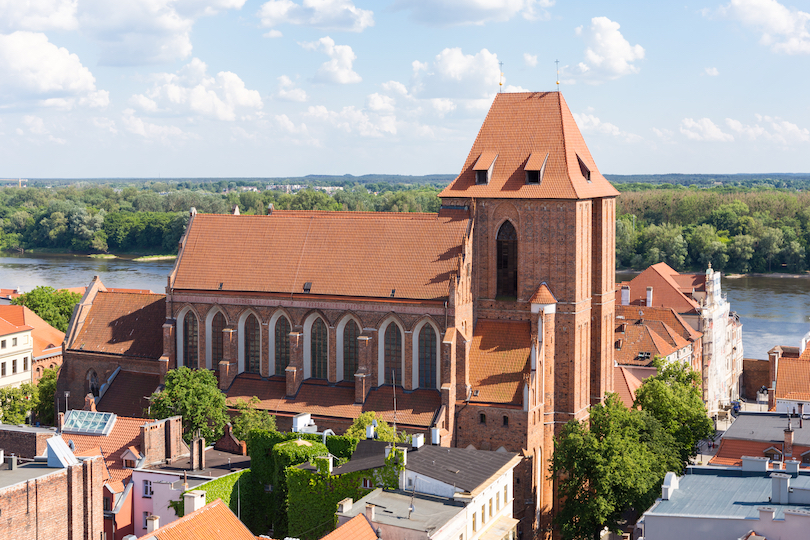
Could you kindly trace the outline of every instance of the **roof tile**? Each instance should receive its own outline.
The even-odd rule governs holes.
[[[159,540],[256,540],[256,538],[249,530],[236,516],[221,499],[217,499],[198,510],[159,528],[140,538],[145,539],[153,538]]]
[[[529,322],[512,322],[479,320],[475,327],[470,355],[470,383],[474,392],[469,401],[476,402],[495,403],[521,405],[523,397],[522,386],[524,376],[530,368],[530,356],[531,339]]]

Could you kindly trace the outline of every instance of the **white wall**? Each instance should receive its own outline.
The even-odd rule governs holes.
[[[30,330],[18,332],[0,336],[0,364],[5,364],[5,376],[0,376],[0,387],[17,387],[24,383],[32,381],[33,342]],[[16,361],[16,373],[13,373],[13,369],[14,361]],[[24,369],[24,363],[27,363],[26,369]],[[5,347],[2,346],[4,341]],[[23,361],[27,358],[27,362]]]
[[[141,470],[133,470],[133,514],[134,534],[139,537],[145,535],[147,531],[143,527],[143,512],[147,511],[152,515],[160,516],[160,526],[170,523],[178,519],[173,509],[168,507],[169,501],[180,499],[183,491],[172,489],[172,483],[181,480],[181,475]],[[152,497],[144,497],[143,480],[150,480],[152,484]]]
[[[784,520],[772,520],[768,514],[760,514],[761,518],[745,519],[718,519],[644,515],[644,536],[638,540],[682,540],[686,538],[705,539],[727,539],[732,540],[742,537],[752,530],[769,539],[790,539],[807,538],[807,532],[810,525],[810,515],[800,515],[787,512]]]

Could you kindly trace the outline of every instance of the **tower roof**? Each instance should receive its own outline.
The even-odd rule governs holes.
[[[440,193],[440,197],[524,198],[557,199],[583,199],[618,196],[618,192],[600,173],[565,101],[559,92],[540,93],[503,93],[496,96],[459,176]],[[491,175],[487,184],[476,184],[475,166],[483,155],[487,159],[495,154]],[[539,183],[527,184],[526,170],[542,172]]]

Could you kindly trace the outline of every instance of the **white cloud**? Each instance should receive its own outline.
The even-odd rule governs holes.
[[[279,89],[275,97],[284,101],[301,102],[307,101],[308,97],[305,90],[295,87],[295,83],[286,75],[278,76],[279,85]]]
[[[719,8],[719,14],[734,19],[761,34],[760,44],[771,47],[771,51],[788,54],[810,54],[810,13],[787,7],[774,0],[733,0],[728,4]]]
[[[282,32],[274,29],[263,34],[263,37],[272,38],[279,38],[283,36]]]
[[[103,130],[108,131],[113,134],[117,134],[118,132],[116,125],[114,121],[108,118],[104,117],[94,117],[92,120],[93,125],[98,128]]]
[[[537,65],[538,59],[537,55],[532,55],[528,53],[524,53],[523,56],[524,62],[526,66],[531,67],[536,67]]]
[[[8,35],[0,35],[0,95],[6,104],[25,103],[33,102],[41,106],[65,109],[70,109],[76,106],[103,108],[109,104],[109,95],[107,91],[97,90],[94,77],[88,68],[83,66],[78,56],[49,42],[45,34],[19,31]]]
[[[408,96],[409,94],[407,87],[403,84],[397,81],[389,81],[382,84],[382,88],[388,91],[404,96]]]
[[[271,0],[262,5],[258,13],[262,26],[270,28],[282,24],[290,24],[308,26],[324,29],[361,32],[366,28],[374,25],[373,11],[365,10],[356,7],[351,0],[304,0],[299,4],[290,0]]]
[[[326,36],[315,42],[311,42],[299,43],[302,47],[308,50],[323,52],[331,58],[320,67],[313,80],[317,82],[340,84],[346,84],[359,83],[362,79],[359,74],[353,71],[352,66],[356,56],[349,45],[336,45],[334,40],[328,36]]]
[[[576,29],[576,34],[584,39],[587,45],[585,52],[585,60],[578,64],[579,73],[586,82],[597,84],[606,80],[615,79],[625,75],[638,73],[639,67],[633,63],[644,58],[644,48],[639,45],[631,45],[624,37],[619,30],[619,24],[605,17],[593,17],[590,25],[587,29],[581,26]]]
[[[238,111],[246,115],[261,110],[263,106],[259,91],[247,89],[243,81],[233,72],[221,71],[215,76],[208,76],[206,64],[195,57],[191,62],[179,70],[176,74],[162,73],[154,76],[155,83],[145,94],[133,96],[130,103],[140,108],[145,112],[165,111],[189,113],[219,120],[230,121],[236,120]]]
[[[341,111],[331,111],[322,106],[310,106],[304,115],[319,123],[334,127],[345,133],[356,133],[365,137],[380,137],[386,134],[397,134],[396,119],[394,115],[371,115],[352,106],[343,107]]]
[[[500,69],[497,55],[483,49],[474,55],[464,54],[460,48],[446,48],[436,56],[432,64],[417,62],[413,62],[414,72],[414,92],[424,97],[475,98],[480,98],[493,95],[498,91],[500,79]]]
[[[62,145],[66,144],[66,140],[56,137],[51,134],[50,130],[46,128],[43,118],[32,115],[25,115],[22,119],[22,124],[30,134],[37,136],[35,139],[42,138],[46,138],[50,141]],[[17,133],[21,135],[25,134],[25,130],[17,128]]]
[[[131,133],[138,135],[150,140],[158,140],[166,142],[172,139],[183,139],[188,138],[188,135],[176,126],[169,125],[167,126],[146,122],[142,119],[136,116],[134,109],[125,109],[122,114],[122,121],[126,130]]]
[[[57,30],[75,30],[78,26],[76,15],[78,0],[0,0],[0,27],[9,30],[30,30],[34,31]]]
[[[680,132],[690,140],[703,141],[710,141],[729,142],[734,140],[733,136],[724,132],[708,118],[704,118],[696,120],[690,118],[686,118],[681,121]]]
[[[532,21],[551,18],[548,9],[554,5],[554,0],[399,0],[394,4],[393,9],[410,11],[412,18],[418,22],[430,26],[469,25],[482,25],[489,22],[504,22],[519,14],[525,19]]]
[[[281,115],[276,115],[275,120],[279,128],[288,133],[296,135],[301,135],[307,133],[307,128],[306,124],[302,123],[297,126],[290,119],[285,113]]]
[[[718,76],[719,72],[717,68],[715,67],[706,67],[704,71],[706,75],[711,76]]]
[[[607,122],[604,122],[594,115],[590,114],[584,114],[572,113],[580,130],[584,133],[597,133],[607,135],[613,137],[622,139],[628,142],[633,142],[641,140],[641,137],[631,133],[625,132],[615,125]]]
[[[750,125],[746,125],[737,120],[728,118],[726,120],[726,125],[733,131],[750,140],[762,139],[779,143],[785,145],[800,143],[810,142],[810,131],[806,128],[801,128],[796,124],[783,120],[779,117],[775,117],[756,115],[756,119],[760,122],[765,123],[764,127],[758,124]]]
[[[366,104],[366,108],[372,111],[379,112],[394,112],[395,108],[395,101],[393,98],[377,93],[367,95]]]

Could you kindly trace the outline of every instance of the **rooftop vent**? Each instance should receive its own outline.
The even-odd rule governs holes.
[[[303,286],[303,289],[304,293],[310,293],[312,285],[312,282],[305,282]]]
[[[391,291],[390,297],[395,297],[395,293],[396,291],[397,290],[393,289]]]

